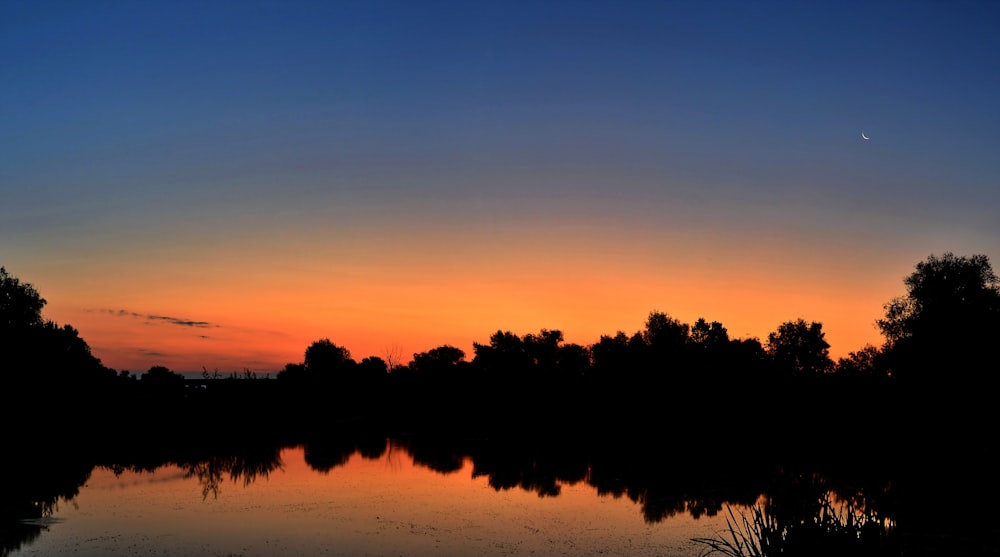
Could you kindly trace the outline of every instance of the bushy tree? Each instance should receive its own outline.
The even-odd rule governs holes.
[[[174,372],[164,366],[156,365],[149,368],[147,372],[140,377],[140,383],[145,386],[155,389],[160,392],[167,391],[173,392],[182,390],[184,386],[184,379],[183,375]]]
[[[323,374],[345,369],[355,363],[351,358],[351,355],[347,348],[335,344],[327,337],[314,342],[306,349],[304,363],[307,373]]]
[[[709,323],[703,318],[699,318],[691,328],[690,338],[691,342],[704,351],[717,352],[723,350],[730,342],[728,331],[720,322],[716,321]]]
[[[8,330],[39,326],[43,324],[41,312],[46,302],[30,283],[22,282],[17,278],[9,274],[4,267],[0,267],[0,327]]]
[[[526,352],[524,343],[520,337],[509,331],[498,331],[490,336],[490,343],[486,345],[475,343],[473,345],[475,356],[472,364],[477,368],[491,374],[503,374],[510,373],[519,374],[523,373],[532,367],[534,363],[533,358]]]
[[[940,257],[932,255],[925,261],[918,263],[914,272],[903,280],[907,290],[906,295],[894,299],[885,305],[886,317],[877,322],[890,345],[909,338],[934,337],[944,336],[950,338],[976,333],[975,326],[990,325],[1000,314],[1000,285],[987,256],[958,257],[949,252]]]
[[[847,357],[841,358],[837,361],[836,370],[838,374],[849,376],[863,376],[868,377],[885,374],[886,370],[883,361],[883,352],[878,348],[870,344],[864,346],[860,350],[849,353]]]
[[[447,372],[454,369],[459,363],[464,360],[465,354],[463,350],[449,345],[442,345],[427,352],[417,353],[413,354],[413,359],[410,365],[415,372],[423,374],[438,374]]]
[[[810,376],[832,370],[834,364],[829,355],[830,345],[826,342],[821,323],[815,322],[808,323],[801,319],[782,323],[777,330],[769,334],[766,349],[777,370],[782,373],[799,376]]]
[[[559,330],[553,330],[543,329],[537,334],[528,334],[523,336],[522,340],[522,344],[526,353],[532,360],[535,366],[543,372],[551,372],[556,366],[560,344],[564,340],[563,333]]]
[[[958,256],[948,252],[940,256],[932,255],[916,265],[914,272],[904,279],[906,294],[885,304],[885,318],[876,321],[884,336],[894,374],[905,380],[936,381],[949,374],[958,381],[957,376],[972,377],[980,370],[995,369],[998,361],[995,347],[1000,340],[1000,283],[986,255]]]
[[[689,325],[678,320],[663,312],[653,311],[648,316],[643,334],[646,343],[656,352],[670,352],[682,349],[689,339],[690,329]]]
[[[69,325],[60,326],[54,322],[44,320],[41,313],[46,301],[30,283],[23,282],[0,267],[0,359],[5,368],[22,375],[21,382],[29,383],[55,379],[58,383],[80,385],[96,379],[106,379],[111,372],[91,352],[90,348],[76,329]],[[45,376],[32,377],[43,371]]]

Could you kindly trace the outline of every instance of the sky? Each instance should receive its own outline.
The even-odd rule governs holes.
[[[302,359],[306,346],[323,337],[349,349],[355,359],[392,356],[398,362],[446,343],[472,353],[498,329],[522,335],[559,328],[568,342],[590,345],[606,334],[639,332],[652,310],[686,321],[720,321],[734,338],[765,338],[785,320],[821,321],[834,358],[883,340],[875,324],[888,300],[905,293],[903,278],[931,254],[984,255],[1000,262],[1000,71],[1000,4],[995,2],[479,1],[5,1],[0,4],[0,264],[48,300],[42,317],[75,327],[106,366],[136,372],[161,364],[173,370],[272,373]]]

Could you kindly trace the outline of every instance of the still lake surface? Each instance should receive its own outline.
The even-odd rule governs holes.
[[[39,535],[8,554],[14,556],[43,555],[110,556],[293,556],[312,555],[375,556],[610,555],[695,557],[707,549],[692,538],[713,536],[726,528],[726,511],[694,516],[682,511],[653,522],[645,518],[639,503],[623,495],[602,494],[587,481],[555,482],[556,492],[492,485],[490,476],[476,473],[471,457],[463,457],[446,473],[416,461],[407,449],[389,442],[385,451],[353,452],[327,468],[311,465],[305,448],[297,446],[282,448],[273,468],[239,473],[228,467],[166,465],[143,471],[96,466],[74,497],[58,501],[53,513],[42,521]]]

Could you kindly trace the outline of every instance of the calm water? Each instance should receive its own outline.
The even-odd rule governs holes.
[[[161,466],[152,471],[137,472],[95,467],[75,498],[60,500],[40,535],[9,555],[145,556],[192,555],[247,556],[357,555],[416,556],[564,555],[697,556],[707,549],[691,539],[715,534],[726,526],[725,512],[696,518],[682,511],[657,522],[646,521],[639,504],[625,496],[601,495],[589,482],[556,482],[558,494],[539,495],[538,490],[493,487],[488,476],[475,474],[471,458],[462,458],[447,474],[418,463],[404,448],[394,446],[369,459],[357,451],[323,472],[308,463],[302,447],[281,449],[276,468],[250,473],[233,473],[232,468]]]

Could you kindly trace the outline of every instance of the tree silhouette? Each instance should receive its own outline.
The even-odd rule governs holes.
[[[556,366],[557,362],[559,345],[564,339],[563,334],[560,330],[554,330],[542,329],[539,334],[526,334],[522,339],[522,345],[526,354],[533,362],[535,367],[544,373],[551,374]]]
[[[886,318],[876,321],[885,337],[894,373],[907,382],[925,383],[940,380],[947,371],[952,373],[953,383],[961,383],[960,376],[973,377],[990,367],[995,367],[997,356],[993,347],[1000,336],[1000,283],[986,255],[960,257],[948,252],[939,257],[932,255],[916,265],[915,271],[903,280],[908,293],[885,304]]]
[[[19,381],[24,384],[53,387],[57,385],[78,386],[97,379],[105,379],[115,374],[102,365],[99,359],[93,356],[89,347],[75,328],[69,325],[60,326],[54,322],[44,320],[41,312],[46,302],[32,285],[9,274],[4,267],[0,267],[0,357],[4,366],[20,374]],[[34,372],[45,372],[42,376]]]
[[[465,353],[461,349],[448,345],[443,345],[427,352],[415,353],[410,367],[417,373],[429,375],[442,375],[447,374],[457,366],[459,362],[464,361]]]
[[[473,365],[491,375],[510,373],[521,373],[533,366],[533,359],[525,350],[524,343],[520,337],[509,331],[498,331],[491,336],[489,345],[473,343],[474,353]]]
[[[691,328],[690,339],[693,343],[705,351],[718,351],[723,349],[730,341],[727,329],[720,322],[714,321],[709,324],[704,318],[699,318]]]
[[[346,368],[355,363],[351,358],[350,352],[344,347],[336,345],[327,338],[314,341],[306,350],[304,364],[307,372],[313,374],[323,374],[335,372]]]
[[[140,384],[148,387],[162,393],[183,391],[185,379],[183,375],[174,372],[164,366],[153,366],[140,377]]]
[[[17,278],[9,274],[4,267],[0,267],[0,326],[8,331],[16,329],[39,326],[43,324],[41,312],[46,302],[30,283],[22,282]]]
[[[836,366],[836,371],[840,374],[847,376],[868,376],[883,375],[885,372],[883,361],[883,352],[878,348],[869,344],[856,351],[850,352],[847,357],[839,359]]]
[[[794,376],[810,376],[832,370],[834,364],[829,355],[830,345],[826,342],[821,323],[815,322],[808,323],[801,319],[782,323],[776,331],[768,335],[767,350],[778,372]]]
[[[649,314],[643,333],[644,339],[653,352],[655,356],[676,356],[683,350],[689,339],[690,329],[689,325],[662,312],[654,311]]]

